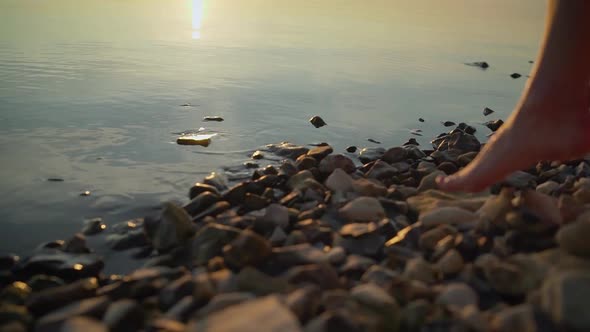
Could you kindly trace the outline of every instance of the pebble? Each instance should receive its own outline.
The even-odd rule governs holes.
[[[364,222],[373,221],[377,221],[384,217],[385,217],[385,211],[378,200],[373,197],[360,197],[351,201],[344,206],[339,210],[339,214],[349,222],[360,221]]]
[[[212,121],[221,122],[225,120],[222,117],[218,116],[205,116],[203,119],[203,121],[207,121],[205,122]]]
[[[518,73],[513,73],[509,76],[512,77],[514,79],[520,78],[522,75]]]
[[[456,124],[455,122],[451,121],[442,121],[444,122],[440,122],[444,125],[442,126],[448,127],[455,126]]]
[[[257,160],[264,158],[264,154],[260,151],[255,151],[251,156],[252,159]]]
[[[275,296],[270,296],[244,302],[229,307],[214,313],[198,321],[190,323],[187,328],[187,332],[203,332],[212,331],[235,332],[278,331],[283,332],[301,332],[302,329],[295,315]],[[251,323],[256,321],[256,325]]]
[[[579,217],[576,221],[563,226],[559,230],[556,235],[556,241],[562,249],[571,254],[578,256],[590,258],[590,237],[590,212],[586,212]]]
[[[475,222],[478,218],[477,214],[473,212],[461,208],[449,206],[432,210],[421,215],[419,219],[426,228],[434,227],[434,226],[447,224],[448,225],[458,225],[467,223],[471,223]]]
[[[478,295],[471,287],[466,284],[462,283],[451,283],[444,286],[444,287],[438,296],[436,300],[437,303],[456,309],[462,309],[469,306],[478,306],[479,300]]]
[[[88,236],[95,235],[102,232],[103,231],[107,228],[106,224],[104,224],[101,218],[95,218],[84,221],[85,225],[82,231],[83,234]]]
[[[313,116],[309,121],[315,128],[319,128],[324,126],[327,125],[326,123],[321,117],[317,116]]]
[[[491,114],[495,112],[491,109],[487,107],[485,107],[483,111],[483,115],[486,116],[490,115]]]
[[[348,146],[345,150],[350,153],[355,153],[357,151],[357,147],[355,146]]]
[[[356,167],[351,159],[341,154],[333,154],[327,156],[323,158],[319,164],[319,171],[323,173],[330,174],[336,169],[341,169],[350,174],[356,171]]]
[[[588,314],[588,308],[590,305],[590,275],[587,271],[577,271],[563,272],[552,276],[545,281],[541,289],[541,306],[551,317],[556,323],[564,325],[576,331],[586,331],[590,330],[590,317]]]
[[[494,120],[486,122],[484,125],[489,128],[492,132],[496,132],[504,123],[504,121],[500,119],[496,120]]]

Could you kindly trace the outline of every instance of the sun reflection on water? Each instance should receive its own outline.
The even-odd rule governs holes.
[[[202,21],[203,19],[204,0],[192,0],[192,39],[200,39],[202,35],[201,34]]]

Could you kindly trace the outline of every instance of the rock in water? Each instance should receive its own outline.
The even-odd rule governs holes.
[[[357,151],[357,147],[355,146],[348,146],[346,149],[347,152],[352,153],[356,152]]]
[[[484,116],[487,116],[495,112],[491,109],[487,107],[485,107],[483,111]]]
[[[482,69],[486,69],[490,66],[489,65],[488,63],[484,61],[479,61],[481,62],[464,63],[469,66],[478,67]]]
[[[275,296],[269,296],[240,303],[214,313],[198,321],[191,323],[187,328],[187,332],[256,332],[260,331],[277,332],[302,332],[301,327],[295,315]]]
[[[225,120],[222,117],[218,116],[205,116],[203,119],[203,121],[212,121],[221,122]]]
[[[456,123],[452,121],[445,121],[441,123],[446,127],[449,127],[457,125],[456,124]]]
[[[182,145],[198,145],[206,147],[211,143],[211,138],[217,135],[215,134],[200,134],[196,135],[184,135],[177,138],[177,144]]]
[[[309,121],[315,128],[319,128],[324,126],[328,124],[320,117],[318,116],[313,116]]]
[[[257,160],[262,159],[264,156],[262,152],[260,151],[256,151],[252,154],[251,158]]]
[[[420,121],[418,122],[424,122],[426,121],[422,118],[417,119]]]
[[[498,130],[503,124],[504,123],[503,120],[499,119],[494,121],[489,121],[485,123],[486,128],[487,127],[494,132]]]
[[[514,79],[520,78],[522,75],[518,73],[514,73],[509,76],[512,77]]]

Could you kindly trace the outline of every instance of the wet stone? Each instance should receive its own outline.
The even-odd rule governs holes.
[[[362,149],[359,154],[359,160],[364,164],[368,163],[370,162],[381,158],[385,152],[385,148],[379,147],[371,148],[367,147]]]
[[[261,151],[257,150],[259,151],[255,151],[251,156],[252,159],[257,160],[264,158],[264,154]]]
[[[189,191],[189,197],[191,200],[193,199],[199,195],[205,192],[211,192],[211,193],[219,195],[219,192],[217,188],[211,185],[207,184],[199,183],[195,183],[191,188]]]
[[[277,248],[273,248],[272,253],[273,258],[277,264],[285,266],[328,263],[328,257],[325,252],[306,243],[302,244],[288,246]]]
[[[372,221],[377,221],[385,217],[385,211],[377,199],[372,197],[360,197],[353,200],[347,204],[339,210],[340,215],[350,222],[359,221],[365,222]]]
[[[310,284],[314,284],[323,289],[327,289],[338,288],[340,285],[337,272],[328,264],[311,264],[309,265],[296,266],[289,269],[284,275],[284,276],[288,282],[295,285]]]
[[[313,116],[309,121],[315,128],[319,128],[324,126],[327,125],[326,123],[321,117],[317,116]]]
[[[218,116],[205,116],[203,119],[203,121],[207,122],[210,121],[221,122],[225,120],[222,117]]]
[[[327,156],[320,161],[319,168],[320,172],[325,173],[332,173],[335,169],[339,168],[343,170],[347,173],[353,173],[356,169],[355,165],[351,159],[341,154],[333,154]]]
[[[313,285],[307,285],[290,292],[285,299],[285,304],[298,318],[300,322],[304,323],[314,317],[318,311],[320,304],[320,296],[321,292],[319,288]]]
[[[327,145],[326,146],[322,146],[316,147],[312,149],[307,152],[307,156],[311,157],[317,160],[321,160],[333,152],[333,148],[331,146]]]
[[[442,125],[446,127],[451,127],[456,125],[456,123],[452,121],[445,121],[440,123],[444,124]]]
[[[586,271],[573,271],[560,273],[549,278],[543,285],[541,291],[541,307],[548,312],[555,322],[566,326],[576,331],[586,331],[590,330],[590,317],[587,310],[590,305],[590,274]]]
[[[266,146],[268,151],[279,156],[288,158],[294,160],[301,155],[305,154],[310,150],[305,147],[292,144],[287,142],[284,142],[279,144],[271,144]]]
[[[97,297],[74,302],[63,307],[52,311],[45,315],[40,317],[36,325],[36,330],[41,331],[49,331],[53,328],[60,325],[70,317],[79,316],[87,316],[96,318],[100,318],[108,308],[110,301],[107,296]]]
[[[66,242],[63,249],[65,252],[81,254],[90,252],[86,244],[86,239],[83,234],[79,233],[77,233],[67,241]]]
[[[74,280],[98,275],[104,266],[104,262],[98,255],[92,254],[78,254],[66,253],[56,249],[44,249],[43,251],[32,256],[22,260],[14,269],[17,274],[31,275],[40,274],[46,274],[55,276],[69,280]]]
[[[345,150],[350,153],[353,153],[357,151],[357,147],[355,146],[350,146],[345,149]]]
[[[518,73],[512,73],[510,76],[511,78],[516,79],[521,77],[522,75]]]
[[[198,231],[192,240],[192,248],[193,260],[198,266],[206,263],[212,258],[221,254],[223,247],[240,234],[241,230],[233,227],[214,224],[209,224]]]
[[[189,215],[193,216],[197,215],[205,210],[220,200],[220,196],[212,192],[207,191],[200,194],[192,199],[188,204],[183,207]],[[235,195],[231,188],[230,191],[233,194],[227,194],[224,196],[236,196]]]
[[[86,235],[87,236],[95,235],[102,232],[103,231],[107,228],[106,224],[104,224],[101,218],[93,218],[95,219],[90,219],[85,221],[85,225],[82,230],[82,234]]]
[[[500,119],[496,120],[494,120],[486,122],[484,125],[489,128],[492,132],[496,132],[504,123],[504,121]]]
[[[192,294],[196,286],[196,284],[191,276],[192,275],[185,275],[171,282],[161,289],[159,296],[159,302],[162,308],[168,309],[181,299],[184,297]]]
[[[437,303],[451,307],[451,308],[462,309],[468,306],[478,306],[479,301],[477,293],[470,287],[466,284],[462,283],[451,283],[444,286],[436,300]]]
[[[491,114],[495,112],[491,109],[487,107],[485,107],[483,111],[483,115],[486,116],[490,115]]]

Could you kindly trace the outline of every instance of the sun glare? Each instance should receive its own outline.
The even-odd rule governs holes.
[[[201,39],[201,32],[203,16],[204,0],[192,0],[192,39]]]

